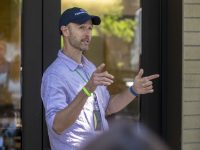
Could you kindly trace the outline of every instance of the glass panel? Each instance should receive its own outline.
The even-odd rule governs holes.
[[[21,55],[21,35],[20,37],[21,31],[21,0],[1,0],[0,11],[0,150],[11,150],[15,149],[16,150],[21,149],[21,119],[20,115],[21,103],[21,88],[20,77]]]
[[[108,71],[115,76],[114,84],[109,87],[110,94],[115,94],[121,91],[129,86],[133,84],[133,80],[138,70],[139,66],[139,59],[141,47],[141,27],[140,18],[141,14],[141,10],[139,10],[140,5],[140,0],[86,0],[82,1],[66,0],[61,0],[61,4],[62,12],[68,8],[77,6],[83,8],[92,14],[99,15],[101,16],[102,21],[101,25],[94,28],[93,37],[90,47],[90,50],[85,53],[86,57],[90,60],[97,66],[104,62]],[[135,100],[134,102],[129,104],[125,109],[118,113],[110,117],[110,119],[116,119],[122,117],[138,120],[139,118],[139,101]]]

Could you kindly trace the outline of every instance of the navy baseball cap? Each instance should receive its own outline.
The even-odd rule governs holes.
[[[69,24],[70,23],[82,24],[89,20],[91,20],[93,25],[98,25],[102,22],[101,21],[100,17],[96,16],[95,16],[88,14],[88,12],[81,8],[75,7],[71,8],[70,8],[64,11],[61,16],[59,22],[59,30],[60,28],[60,27],[64,25],[65,26]]]

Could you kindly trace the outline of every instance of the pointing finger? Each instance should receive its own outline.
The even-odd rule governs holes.
[[[151,75],[146,77],[148,80],[152,80],[158,78],[159,76],[159,74],[153,74],[155,75]]]
[[[101,73],[100,73],[96,76],[109,78],[111,79],[114,79],[114,76],[110,74],[106,71]]]

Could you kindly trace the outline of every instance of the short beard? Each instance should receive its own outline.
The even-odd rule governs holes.
[[[71,36],[68,38],[69,44],[76,49],[77,49],[83,52],[88,50],[88,48],[82,48],[81,46],[81,42],[83,41],[80,41],[76,40],[76,39],[73,35],[71,31],[70,32]]]

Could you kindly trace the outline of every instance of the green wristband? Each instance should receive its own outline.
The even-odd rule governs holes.
[[[82,90],[89,98],[91,95],[91,93],[84,87],[83,86]]]

